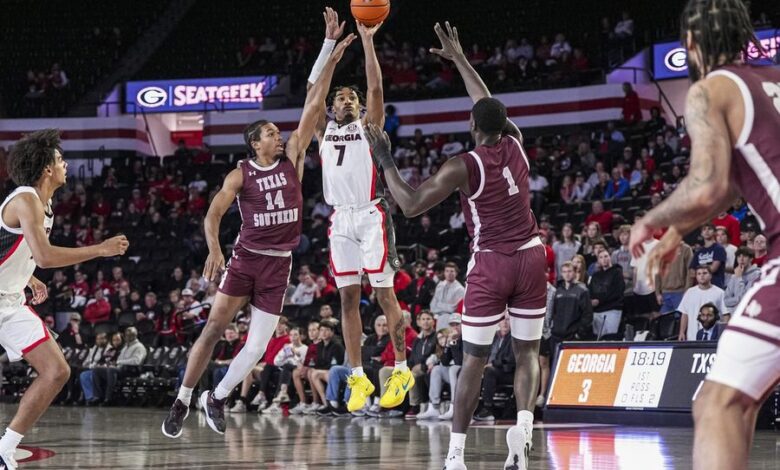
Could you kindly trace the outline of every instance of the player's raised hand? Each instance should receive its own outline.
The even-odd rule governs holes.
[[[637,220],[631,228],[629,246],[629,250],[634,258],[640,258],[644,253],[643,243],[652,238],[654,232],[653,228],[644,223],[641,218]]]
[[[339,62],[343,56],[345,50],[356,38],[355,34],[350,34],[337,44],[329,57],[330,61]]]
[[[215,252],[210,252],[205,263],[203,275],[209,282],[217,282],[225,267],[225,259],[220,250]]]
[[[458,32],[456,27],[451,27],[448,21],[445,24],[446,30],[437,22],[433,28],[441,43],[441,48],[431,48],[430,52],[449,60],[454,60],[459,57],[464,55],[462,47],[459,40]]]
[[[129,242],[124,235],[119,235],[106,240],[100,244],[101,257],[111,257],[124,255],[129,246]]]
[[[356,23],[358,32],[363,40],[373,40],[374,35],[379,29],[382,26],[383,22],[370,27],[363,24],[358,21]]]
[[[325,21],[326,30],[325,39],[337,40],[342,36],[345,26],[345,21],[339,22],[338,13],[330,7],[326,7],[325,11],[322,13]]]
[[[48,289],[46,285],[36,277],[32,276],[28,284],[33,293],[32,304],[37,305],[42,304],[48,297]]]
[[[389,136],[385,131],[375,124],[369,123],[365,129],[366,137],[368,141],[375,164],[381,169],[385,169],[390,168],[395,165],[391,152],[391,144]]]

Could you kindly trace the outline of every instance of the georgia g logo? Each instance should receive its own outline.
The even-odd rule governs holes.
[[[154,86],[142,88],[138,93],[136,99],[141,106],[152,108],[158,107],[164,105],[167,99],[167,92],[162,88]]]
[[[664,65],[670,70],[676,72],[681,72],[687,69],[687,54],[685,48],[679,47],[668,52],[664,58]]]

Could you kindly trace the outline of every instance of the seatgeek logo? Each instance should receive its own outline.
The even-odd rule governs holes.
[[[206,112],[245,109],[261,109],[264,99],[278,84],[278,77],[273,75],[263,76],[234,77],[201,79],[187,79],[156,81],[130,82],[126,83],[126,112],[134,113],[140,110],[158,113],[194,111]]]
[[[164,89],[155,86],[152,86],[141,89],[136,96],[138,103],[145,107],[154,108],[164,105],[166,103],[168,95]]]
[[[664,63],[669,70],[676,72],[681,72],[687,70],[687,54],[685,49],[681,47],[670,50],[666,55],[664,59]]]

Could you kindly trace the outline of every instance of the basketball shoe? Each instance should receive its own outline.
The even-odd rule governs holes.
[[[169,412],[169,414],[162,425],[162,433],[169,438],[178,438],[181,436],[183,429],[183,421],[188,417],[189,411],[189,407],[183,404],[181,400],[176,399]]]
[[[200,397],[200,401],[203,408],[206,413],[207,424],[216,432],[220,434],[224,434],[226,428],[225,413],[225,400],[219,400],[215,399],[212,392],[207,390],[202,393]]]
[[[519,425],[515,425],[508,430],[506,436],[506,440],[509,450],[509,454],[504,465],[504,470],[527,470],[530,450],[532,449],[532,437],[528,429]]]
[[[360,376],[350,375],[347,380],[348,387],[350,388],[350,398],[347,405],[347,408],[349,412],[360,410],[365,406],[367,398],[374,392],[375,388],[369,379],[364,375]]]
[[[14,451],[8,453],[0,454],[0,470],[16,470],[18,465],[16,461],[15,461],[13,457]]]
[[[386,391],[380,400],[380,407],[387,409],[399,406],[404,400],[408,391],[415,385],[415,380],[411,370],[401,371],[396,369],[388,379],[385,385]]]

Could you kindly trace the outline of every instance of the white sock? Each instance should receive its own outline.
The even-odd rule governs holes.
[[[405,360],[401,361],[395,361],[395,365],[394,370],[398,370],[402,372],[406,372],[408,369],[407,362],[408,361]]]
[[[466,434],[464,433],[456,433],[452,432],[450,437],[449,450],[448,455],[446,461],[453,461],[451,460],[464,461],[464,450],[465,446]]]
[[[532,412],[526,410],[518,411],[517,418],[517,424],[526,430],[528,436],[530,437],[532,433],[533,427],[534,416]]]
[[[364,376],[364,371],[362,366],[360,367],[356,367],[351,369],[351,374],[357,377],[361,377]]]
[[[228,397],[230,394],[231,390],[228,390],[223,387],[221,383],[217,385],[217,386],[214,390],[213,395],[216,400],[220,400],[221,401]]]
[[[193,388],[186,387],[182,385],[179,390],[177,398],[186,406],[190,406],[193,390]]]
[[[333,400],[330,400],[329,403],[332,408],[338,408],[338,402]]]
[[[7,427],[5,433],[0,441],[0,453],[13,455],[14,452],[24,436],[14,431]]]

